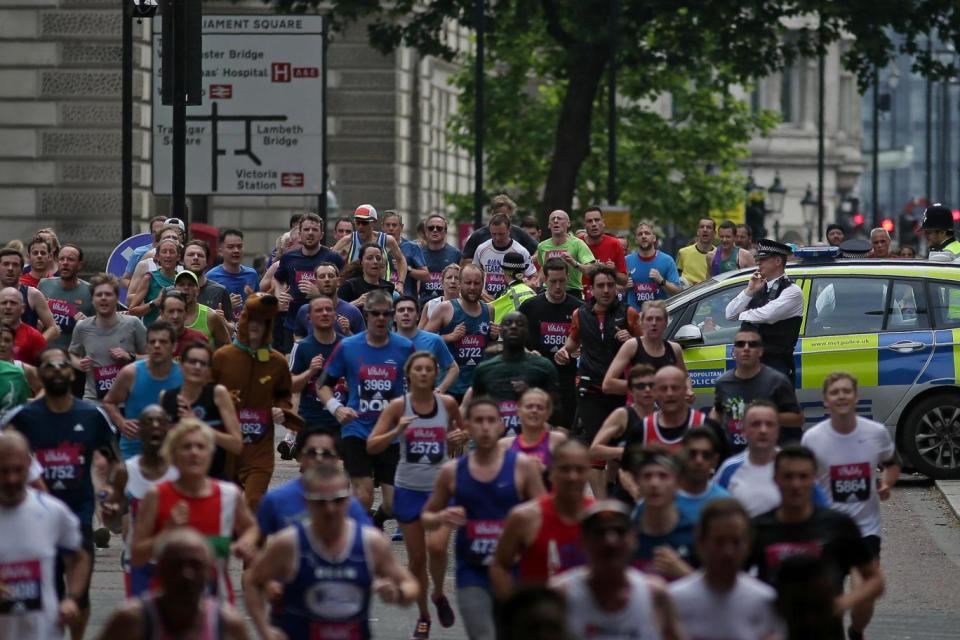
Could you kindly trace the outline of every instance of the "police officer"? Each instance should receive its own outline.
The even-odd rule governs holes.
[[[929,247],[930,255],[934,252],[949,252],[960,257],[960,242],[954,236],[954,222],[951,209],[939,203],[935,203],[925,209],[921,223],[921,227]]]
[[[764,346],[763,363],[787,375],[793,384],[795,375],[793,353],[801,325],[803,306],[802,290],[785,276],[784,269],[790,249],[787,245],[767,239],[758,241],[757,259],[758,269],[751,277],[746,288],[727,305],[725,315],[728,320],[740,319],[744,327],[752,327],[759,331]]]

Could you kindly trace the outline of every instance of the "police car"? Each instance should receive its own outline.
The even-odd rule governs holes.
[[[912,260],[837,259],[835,248],[811,248],[798,251],[794,261],[787,263],[786,275],[804,291],[804,315],[795,351],[796,389],[807,427],[827,417],[822,402],[822,382],[829,373],[841,370],[854,374],[860,380],[858,413],[888,426],[908,467],[935,478],[960,478],[960,264]],[[670,321],[666,335],[681,344],[700,407],[711,406],[714,381],[726,370],[734,368],[732,343],[740,322],[725,319],[725,307],[745,286],[754,268],[720,274],[667,300]]]

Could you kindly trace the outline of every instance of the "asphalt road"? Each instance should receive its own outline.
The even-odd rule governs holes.
[[[874,621],[868,630],[869,640],[906,640],[951,639],[960,637],[960,524],[939,492],[930,483],[908,481],[895,488],[891,499],[883,505],[883,541],[882,564],[887,580],[887,592],[878,604]],[[123,582],[119,559],[121,543],[115,536],[109,549],[98,549],[92,592],[93,612],[87,638],[95,638],[112,607],[124,599]],[[377,602],[373,608],[371,621],[375,637],[390,639],[409,638],[417,617],[416,608],[400,609]],[[465,639],[466,635],[459,623],[450,629],[442,629],[435,620],[431,636],[440,639]],[[273,484],[280,484],[295,476],[298,470],[290,463],[279,462]],[[448,593],[456,609],[451,565],[448,571]],[[405,561],[403,543],[394,543],[394,550]],[[234,585],[240,584],[236,573],[239,563],[234,561]],[[387,532],[392,532],[393,523],[388,523]]]

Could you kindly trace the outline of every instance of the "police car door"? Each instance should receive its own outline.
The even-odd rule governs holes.
[[[798,398],[809,426],[827,417],[822,400],[822,383],[831,372],[844,371],[855,375],[859,384],[858,414],[884,423],[925,368],[933,349],[933,336],[929,326],[922,282],[875,277],[851,277],[826,275],[812,278],[800,347],[797,370]]]

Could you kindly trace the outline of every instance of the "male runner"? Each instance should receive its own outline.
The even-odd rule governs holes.
[[[447,242],[447,223],[445,218],[437,213],[426,218],[425,225],[427,243],[423,250],[424,259],[428,273],[427,281],[421,282],[419,300],[423,306],[428,300],[443,296],[442,273],[449,264],[459,264],[461,260],[461,252]]]
[[[566,440],[555,447],[549,471],[552,488],[551,493],[517,506],[508,514],[490,569],[490,578],[498,600],[506,600],[514,590],[514,585],[545,584],[549,578],[585,563],[580,547],[580,523],[583,512],[593,503],[593,498],[585,495],[590,467],[590,460],[586,448],[576,440]]]
[[[419,329],[420,313],[416,298],[409,296],[402,296],[394,302],[396,331],[398,335],[405,337],[413,343],[415,351],[426,351],[432,354],[439,365],[442,376],[437,385],[437,393],[444,393],[458,380],[460,370],[459,366],[453,357],[448,346],[441,337],[434,333]]]
[[[583,283],[584,278],[591,276],[595,269],[597,261],[594,255],[583,240],[569,233],[570,221],[569,215],[564,211],[559,209],[550,213],[548,220],[548,227],[551,233],[551,237],[539,243],[535,258],[537,264],[543,266],[549,258],[560,258],[565,264],[567,272],[567,293],[583,300]]]
[[[138,318],[118,313],[119,283],[112,274],[97,274],[90,281],[95,315],[79,321],[73,331],[69,348],[69,353],[74,367],[87,374],[83,398],[87,400],[102,400],[111,388],[122,367],[136,360],[137,355],[147,353],[146,329]]]
[[[69,347],[76,323],[94,314],[91,295],[91,285],[78,277],[83,267],[83,252],[78,246],[68,243],[61,246],[57,259],[59,267],[59,276],[41,280],[37,288],[46,296],[48,305],[55,321],[60,329],[60,335],[49,343],[52,345],[64,348]]]
[[[348,478],[341,469],[328,465],[317,467],[304,474],[303,483],[309,518],[279,532],[269,538],[263,551],[245,575],[244,597],[247,609],[261,638],[345,638],[364,640],[371,637],[369,626],[369,610],[371,595],[376,592],[385,602],[407,606],[415,600],[418,592],[417,580],[397,562],[386,539],[375,528],[361,525],[347,517],[347,507],[351,492]],[[284,586],[277,611],[268,622],[265,590],[272,581],[281,581]]]
[[[442,525],[457,529],[456,548],[456,582],[460,616],[471,640],[492,640],[497,636],[493,617],[494,600],[488,568],[491,563],[509,511],[522,501],[540,498],[545,492],[538,465],[534,460],[511,451],[503,451],[498,444],[502,423],[496,401],[477,397],[468,405],[464,417],[468,432],[476,447],[465,456],[446,463],[437,478],[434,489],[421,514],[423,525],[428,531]]]
[[[243,232],[237,229],[225,228],[220,231],[219,238],[219,253],[223,260],[221,264],[210,269],[205,275],[208,279],[221,285],[226,288],[230,295],[234,315],[228,319],[234,322],[238,320],[248,294],[257,291],[259,287],[259,276],[253,268],[242,264],[244,239]]]
[[[8,248],[1,248],[0,253],[0,288],[10,287],[16,289],[21,298],[21,319],[27,325],[42,332],[44,338],[48,341],[55,339],[59,334],[59,329],[47,304],[46,298],[38,289],[19,283],[24,264],[23,257],[16,249]]]

